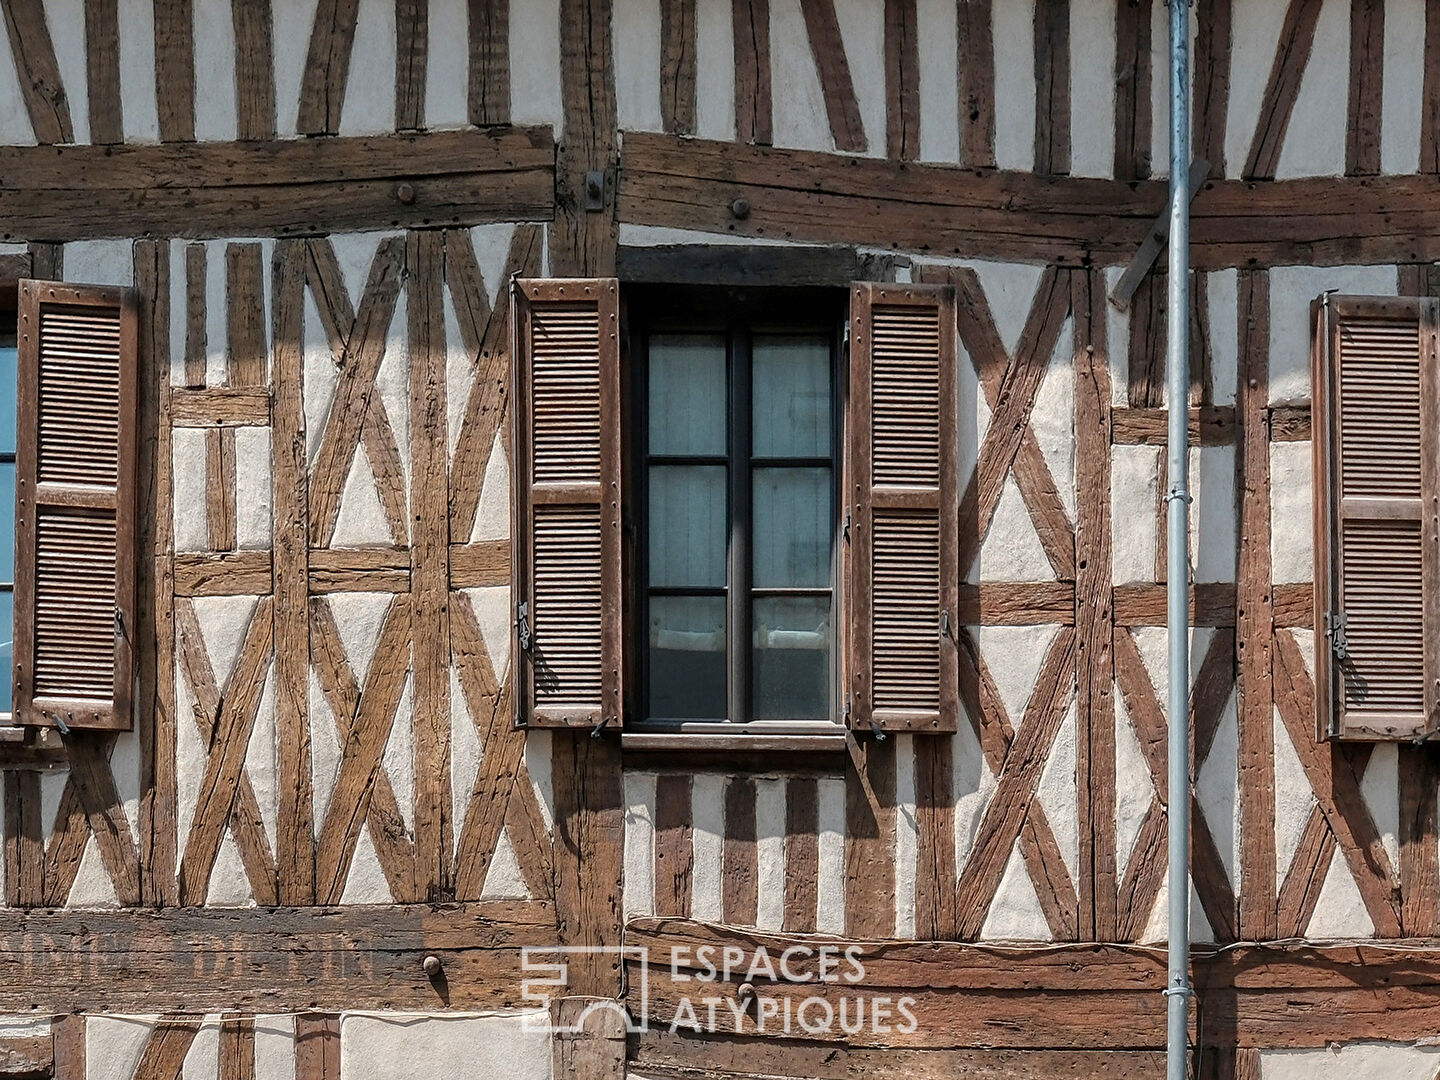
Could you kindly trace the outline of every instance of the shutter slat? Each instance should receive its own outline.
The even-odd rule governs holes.
[[[131,727],[135,621],[137,374],[135,297],[119,289],[26,282],[21,285],[20,369],[15,627],[15,710],[21,722],[118,729]]]
[[[954,302],[950,288],[858,284],[852,294],[851,420],[846,467],[855,520],[847,565],[846,679],[852,727],[953,732],[957,716],[954,643],[941,638],[941,610],[954,618],[958,583],[955,393]]]
[[[1317,302],[1314,388],[1317,521],[1321,530],[1316,542],[1317,629],[1343,618],[1344,656],[1340,657],[1327,637],[1317,635],[1317,708],[1323,736],[1366,739],[1422,737],[1434,731],[1436,711],[1437,560],[1436,406],[1435,302],[1427,299],[1385,299],[1332,296]]]
[[[618,725],[621,717],[620,518],[618,284],[612,280],[517,281],[512,314],[515,418],[517,536],[514,595],[526,604],[534,642],[528,652],[516,647],[521,723],[544,727]]]

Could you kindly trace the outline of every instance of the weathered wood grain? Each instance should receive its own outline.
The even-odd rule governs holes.
[[[1239,659],[1237,707],[1241,836],[1239,933],[1254,940],[1274,938],[1276,872],[1273,710],[1274,696],[1271,678],[1272,604],[1271,592],[1270,451],[1264,411],[1268,401],[1270,303],[1269,275],[1262,271],[1241,271],[1238,281],[1239,388],[1236,409],[1240,433],[1236,457],[1236,484],[1240,502],[1240,536],[1236,604],[1237,644]]]
[[[1193,89],[1194,154],[1210,163],[1210,176],[1223,178],[1226,174],[1225,146],[1231,72],[1232,32],[1232,0],[1198,0],[1195,15],[1196,30]]]
[[[425,125],[425,99],[429,49],[429,0],[396,0],[395,13],[396,27],[395,130],[405,131],[422,129]]]
[[[6,771],[4,778],[4,824],[5,902],[7,907],[36,907],[43,902],[45,857],[40,808],[40,786],[38,773],[27,770]]]
[[[696,114],[696,73],[697,69],[696,46],[696,0],[660,0],[661,38],[661,106],[662,126],[667,133],[685,135],[693,133]]]
[[[784,929],[793,932],[813,932],[816,928],[819,894],[818,888],[819,856],[818,779],[814,777],[792,776],[786,780],[786,820],[783,850],[785,891],[784,911],[782,919]],[[942,742],[946,740],[926,740],[930,742]]]
[[[1437,843],[1437,793],[1440,789],[1440,765],[1427,747],[1400,746],[1398,772],[1400,813],[1399,832],[1400,853],[1401,917],[1403,934],[1414,937],[1431,937],[1440,933],[1440,847]]]
[[[765,145],[772,140],[772,102],[769,0],[733,0],[733,25],[735,84],[735,110],[737,137],[740,141]]]
[[[1034,145],[1034,171],[1039,174],[1064,175],[1069,173],[1071,153],[1070,52],[1070,5],[1068,0],[1036,0],[1034,25],[1034,47],[1036,98]]]
[[[203,388],[206,383],[207,326],[206,302],[207,252],[204,244],[192,243],[185,247],[186,292],[184,363],[184,381],[187,388]]]
[[[376,777],[393,726],[410,659],[411,602],[408,596],[399,596],[390,601],[366,675],[350,733],[342,747],[341,759],[327,812],[318,829],[316,848],[316,892],[327,903],[335,903],[342,896],[359,834],[370,813]]]
[[[297,130],[302,134],[335,134],[339,128],[346,90],[360,0],[318,0],[301,86],[297,118]]]
[[[155,0],[154,9],[155,31],[155,66],[158,121],[161,141],[194,142],[195,131],[194,0]]]
[[[724,831],[721,886],[722,920],[729,925],[752,926],[756,923],[758,900],[758,876],[756,804],[756,789],[754,780],[747,776],[735,776],[727,780],[724,792]]]
[[[341,1080],[340,1055],[341,1018],[337,1015],[324,1015],[309,1013],[295,1017],[295,1038],[296,1080]]]
[[[179,1080],[186,1057],[198,1033],[201,1022],[201,1017],[172,1015],[160,1018],[150,1032],[142,1050],[134,1072],[134,1080]]]
[[[920,115],[918,32],[915,0],[884,0],[884,40],[886,107],[886,154],[892,159],[912,160],[920,156]]]
[[[692,873],[694,861],[692,827],[692,777],[688,774],[666,773],[657,777],[655,823],[655,914],[688,918],[691,910]],[[791,874],[786,875],[787,898],[791,887]],[[791,842],[787,819],[786,845]]]
[[[959,85],[959,114],[961,161],[966,166],[976,168],[995,168],[995,67],[991,0],[957,0],[957,42]]]
[[[0,148],[0,172],[7,177],[6,198],[0,213],[0,240],[7,242],[39,235],[60,240],[111,238],[303,235],[372,230],[381,221],[388,227],[470,225],[488,221],[549,219],[554,209],[554,146],[549,128],[499,128],[318,139],[182,144]]]
[[[84,0],[84,35],[86,58],[86,83],[90,142],[96,144],[116,144],[124,141],[120,79],[119,16],[117,0]]]
[[[1143,179],[1151,174],[1152,93],[1152,0],[1119,0],[1117,6],[1115,72],[1115,132],[1114,177],[1122,182]]]
[[[4,17],[21,92],[36,140],[39,144],[68,143],[74,140],[69,104],[61,76],[42,0],[10,0],[0,11]]]
[[[1384,67],[1384,30],[1385,12],[1383,0],[1352,0],[1350,12],[1349,88],[1346,129],[1345,171],[1347,175],[1374,175],[1380,173],[1381,157],[1380,141]]]
[[[451,1007],[473,1011],[522,1005],[520,948],[554,943],[554,910],[550,904],[536,901],[497,901],[472,904],[275,908],[258,915],[254,909],[87,910],[10,913],[0,934],[0,1002],[8,1013],[60,1014],[76,1010],[123,1013],[167,1011],[271,1013],[362,1008],[430,1012],[446,1007],[420,962],[430,952],[443,959]],[[303,977],[296,978],[297,948],[307,957]]]
[[[236,68],[235,72],[237,135],[240,140],[274,139],[276,132],[275,78],[273,56],[273,20],[270,0],[232,0],[232,17],[236,46]]]
[[[1072,314],[1074,329],[1076,476],[1075,574],[1077,790],[1088,794],[1079,799],[1079,935],[1082,939],[1113,940],[1117,935],[1117,859],[1115,847],[1116,786],[1112,600],[1113,592],[1110,452],[1111,434],[1111,379],[1108,355],[1105,281],[1099,270],[1072,274]]]
[[[470,123],[483,126],[509,123],[511,114],[509,60],[509,0],[468,0],[469,26],[468,108]]]
[[[1242,176],[1248,179],[1270,179],[1274,177],[1291,117],[1299,94],[1301,80],[1309,60],[1322,4],[1321,0],[1290,0],[1268,80],[1261,100],[1259,116]]]

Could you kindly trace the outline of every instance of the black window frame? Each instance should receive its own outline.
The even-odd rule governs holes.
[[[629,286],[624,293],[627,351],[626,477],[632,493],[626,530],[631,546],[632,645],[636,659],[631,693],[638,714],[626,719],[627,729],[659,734],[832,733],[843,729],[843,697],[840,679],[843,604],[842,565],[844,486],[844,439],[847,379],[846,330],[849,297],[846,289],[818,287]],[[648,467],[671,459],[652,460],[648,452],[648,344],[656,333],[723,334],[726,340],[727,442],[725,457],[712,463],[726,467],[726,585],[715,590],[650,588],[648,555]],[[830,454],[828,458],[755,458],[753,453],[737,453],[737,446],[752,452],[751,344],[757,334],[826,335],[830,345]],[[726,716],[718,720],[651,718],[650,701],[649,598],[652,592],[694,595],[710,591],[726,598]],[[831,537],[828,588],[754,588],[750,554],[753,467],[825,467],[831,470]],[[768,595],[829,595],[831,603],[827,716],[820,719],[759,720],[753,719],[753,606],[756,598]],[[711,459],[683,457],[676,463],[699,464]]]

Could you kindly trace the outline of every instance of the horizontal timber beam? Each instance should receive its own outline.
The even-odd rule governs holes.
[[[622,149],[618,207],[621,224],[665,226],[811,243],[854,244],[951,257],[1024,260],[1064,264],[1124,265],[1143,241],[1167,196],[1164,181],[1121,181],[920,164],[627,131]],[[1211,180],[1192,204],[1191,244],[1195,268],[1430,262],[1440,258],[1440,176],[1390,176],[1265,181]]]
[[[410,591],[410,549],[393,548],[323,548],[310,550],[308,584],[311,595],[356,591],[401,593]],[[264,595],[272,591],[272,566],[270,550],[254,549],[229,552],[185,553],[175,555],[175,591],[177,596],[219,596]],[[509,541],[484,541],[472,544],[450,546],[450,584],[453,589],[509,585]]]
[[[0,932],[0,1010],[6,1013],[125,1012],[284,1012],[305,1010],[388,1009],[427,1011],[511,1007],[523,1004],[521,947],[553,943],[556,933],[553,906],[540,901],[496,901],[457,905],[356,906],[340,908],[213,909],[11,912]],[[426,955],[439,956],[444,977],[432,980],[421,966]]]
[[[555,149],[550,128],[515,127],[370,136],[214,143],[0,147],[0,241],[118,238],[318,235],[335,231],[473,225],[487,222],[548,220],[553,216]]]
[[[776,1065],[809,1042],[835,1047],[984,1048],[1140,1051],[1164,1047],[1165,1025],[1160,993],[1167,983],[1164,948],[1098,944],[1031,947],[921,941],[851,941],[744,930],[689,921],[650,918],[633,921],[626,930],[627,953],[647,952],[646,1004],[650,1029],[670,1028],[672,1019],[696,1016],[701,1034],[764,1036]],[[1440,941],[1426,939],[1373,945],[1262,943],[1218,950],[1197,946],[1192,959],[1201,1046],[1284,1048],[1371,1039],[1407,1041],[1431,1036],[1440,1018]],[[736,1014],[721,1005],[712,1026],[701,1003],[707,995],[733,1001],[743,981],[752,982],[763,1009],[768,998],[781,1002],[770,1016],[783,1016],[786,998],[793,1012],[807,998],[849,1002],[852,1020],[859,1001],[908,997],[915,1024],[907,1031],[892,1003],[888,1029],[877,1031],[870,1023],[848,1032],[836,1025],[805,1031],[792,1023],[790,1039],[777,1019],[764,1034],[756,1029],[757,1008]],[[706,946],[718,966],[728,946],[744,958],[730,976],[706,971],[700,950]],[[839,954],[853,948],[860,975],[843,955],[823,980],[816,951],[824,944]],[[763,946],[777,975],[751,969],[750,960]],[[640,1008],[636,961],[631,959],[631,1007]],[[809,949],[778,964],[783,953],[796,945]]]

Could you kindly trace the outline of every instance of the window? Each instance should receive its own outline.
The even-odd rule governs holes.
[[[638,525],[640,592],[641,718],[650,724],[683,729],[711,722],[775,723],[832,722],[839,718],[833,661],[837,520],[837,351],[843,315],[838,299],[780,294],[689,297],[637,308],[630,337],[638,385],[632,452],[639,464],[635,481]]]
[[[1440,479],[1440,437],[1440,375],[1437,371],[1437,303],[1430,299],[1328,296],[1314,304],[1313,421],[1316,515],[1315,559],[1316,631],[1316,703],[1320,737],[1371,740],[1425,738],[1440,727]]]
[[[863,730],[953,731],[958,717],[958,546],[956,329],[953,291],[946,287],[858,283],[844,290],[626,292],[632,326],[622,351],[621,291],[615,280],[516,280],[512,294],[515,683],[517,723],[540,727],[647,727],[687,736],[774,734],[778,728],[812,732],[840,720]]]

